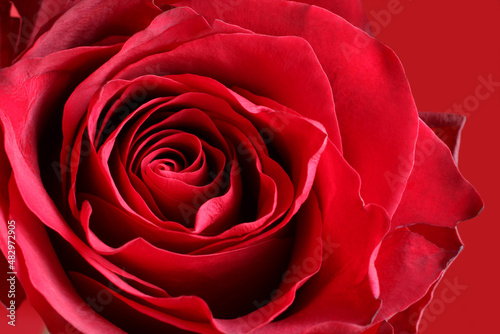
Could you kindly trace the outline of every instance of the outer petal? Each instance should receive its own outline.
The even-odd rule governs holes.
[[[83,0],[77,2],[57,19],[47,32],[37,38],[33,46],[23,56],[24,58],[29,57],[42,57],[51,53],[80,46],[90,46],[110,36],[129,36],[145,28],[151,21],[154,17],[161,13],[161,11],[146,4],[146,1],[138,0],[131,0],[126,2],[126,6],[122,1],[114,0],[99,0],[95,1]],[[41,11],[37,17],[39,17],[45,12]],[[43,1],[46,2],[56,2],[54,1]]]
[[[317,6],[328,10],[342,17],[355,26],[363,30],[368,30],[369,28],[367,25],[368,21],[364,12],[362,2],[359,0],[350,0],[346,1],[340,0],[289,0],[292,1],[299,2]]]
[[[481,209],[483,204],[475,189],[464,179],[458,170],[447,147],[425,124],[421,121],[415,153],[415,162],[403,196],[392,221],[392,229],[416,223],[424,223],[438,226],[453,227],[459,222],[474,217]],[[393,175],[390,182],[405,182],[397,175]],[[399,165],[404,169],[406,162],[402,160]]]
[[[8,213],[9,202],[8,189],[8,183],[11,176],[11,169],[8,158],[4,149],[4,132],[3,128],[0,122],[0,217],[7,219]]]
[[[0,0],[0,69],[10,65],[12,61],[14,54],[19,32],[19,19],[11,17],[10,13],[11,5],[9,1],[5,0]]]
[[[110,303],[106,305],[100,305],[96,303],[105,318],[110,320],[118,327],[124,329],[128,333],[170,333],[175,334],[198,333],[214,334],[222,332],[210,327],[210,323],[202,321],[195,321],[190,323],[186,329],[186,322],[173,317],[168,314],[156,309],[145,306],[140,302],[133,301],[89,277],[76,272],[69,272],[72,281],[82,295],[87,299],[96,300],[95,296],[106,295]],[[100,334],[102,330],[96,327],[93,333]]]
[[[11,170],[8,159],[5,153],[4,148],[3,130],[0,125],[0,221],[2,225],[0,227],[0,234],[2,234],[2,238],[0,241],[0,247],[3,254],[0,254],[0,270],[2,270],[2,277],[0,283],[0,288],[4,291],[9,291],[9,283],[6,279],[7,273],[14,271],[9,269],[9,264],[6,259],[8,255],[7,250],[8,240],[15,242],[13,239],[8,239],[6,227],[9,219],[9,204],[8,185],[11,174]],[[25,295],[22,286],[18,285],[16,288],[16,295],[15,300],[18,306],[24,299]],[[0,294],[0,300],[4,306],[8,307],[9,299],[7,293]]]
[[[355,171],[345,162],[340,154],[330,142],[322,156],[318,169],[316,182],[313,188],[318,198],[323,220],[322,238],[324,243],[331,246],[330,252],[324,252],[320,271],[301,288],[294,303],[281,319],[266,326],[259,333],[302,333],[307,330],[316,330],[336,329],[343,330],[347,333],[359,332],[365,326],[371,324],[380,307],[380,300],[378,300],[378,283],[373,268],[373,261],[381,242],[389,227],[389,221],[383,209],[373,205],[364,206],[359,196],[359,178]]]
[[[383,321],[377,324],[362,332],[362,334],[395,334],[394,329],[391,324],[390,325],[387,321]],[[400,334],[408,334],[406,333],[397,333]]]
[[[430,229],[425,226],[416,226],[414,229],[399,228],[386,237],[381,247],[375,264],[377,269],[380,286],[380,297],[383,301],[381,309],[376,318],[376,322],[385,320],[407,308],[425,296],[428,290],[440,277],[451,261],[461,251],[461,243],[455,229],[438,230],[440,228]]]
[[[467,117],[462,115],[449,113],[425,112],[419,112],[419,116],[449,148],[451,151],[455,162],[458,162],[458,158],[460,142],[460,136]]]
[[[35,39],[41,32],[46,25],[50,24],[51,20],[58,16],[68,8],[66,0],[41,0],[37,1],[17,0],[12,0],[16,14],[19,14],[19,25],[18,30],[9,32],[9,40],[12,45],[12,56],[16,56],[30,46],[31,46]],[[3,1],[8,3],[10,1]]]
[[[358,334],[362,331],[363,327],[347,323],[337,322],[332,321],[326,322],[312,327],[304,332],[304,334],[322,334],[326,333],[345,334]]]
[[[304,117],[315,119],[316,115],[321,115],[320,123],[327,129],[330,140],[339,148],[340,139],[329,82],[309,44],[301,38],[287,36],[278,38],[269,36],[245,34],[216,34],[186,43],[169,52],[159,53],[130,65],[113,78],[128,79],[147,74],[147,69],[155,68],[158,75],[191,73],[212,78],[230,87],[235,86],[245,89],[255,94],[272,99],[283,105],[296,111]]]
[[[230,1],[217,1],[226,5],[223,18],[226,22],[233,23],[258,33],[272,35],[293,35],[302,37],[310,43],[330,81],[333,92],[337,117],[341,134],[344,156],[361,176],[361,195],[366,202],[380,204],[392,216],[404,189],[404,184],[390,184],[386,179],[386,174],[397,172],[399,157],[412,161],[414,146],[417,135],[418,125],[417,112],[406,77],[398,59],[392,51],[340,17],[324,9],[295,2],[270,0],[242,1],[230,4]],[[201,0],[189,0],[177,4],[190,6],[211,21],[221,18],[218,7],[212,2]],[[304,115],[323,124],[331,135],[327,112],[321,112]],[[410,170],[406,170],[402,176],[405,180],[408,177]]]
[[[95,68],[105,61],[118,50],[118,47],[89,47],[64,51],[42,59],[25,59],[0,72],[0,96],[4,102],[0,108],[0,115],[5,116],[5,121],[11,124],[17,141],[22,148],[30,152],[29,154],[35,154],[37,142],[45,128],[52,128],[56,125],[51,122],[63,116],[53,111],[68,94],[72,87],[79,83],[79,80],[95,70]],[[10,135],[5,128],[5,136]],[[21,87],[24,89],[15,89]],[[37,161],[36,157],[33,161]]]
[[[338,0],[288,0],[292,2],[299,2],[320,7],[330,11],[342,17],[354,25],[362,29],[369,29],[368,22],[363,10],[362,2],[359,0],[350,0],[346,1]],[[210,5],[216,10],[218,19],[225,19],[226,12],[238,10],[238,8],[244,0],[223,0],[221,1],[217,1]],[[153,2],[160,8],[166,5],[171,4],[178,5],[193,6],[193,2],[189,0],[180,1],[176,0],[158,0]],[[267,13],[268,11],[264,9],[263,13]],[[253,1],[246,1],[252,3],[253,7]],[[276,2],[280,1],[272,0]]]
[[[36,310],[40,312],[51,332],[74,330],[73,325],[82,332],[91,333],[98,327],[100,332],[113,333],[124,333],[94,312],[77,294],[67,277],[52,247],[43,224],[30,211],[23,203],[17,188],[16,183],[12,177],[9,186],[9,193],[11,197],[10,218],[16,220],[16,238],[17,244],[16,253],[18,257],[16,263],[18,267],[18,276],[27,294],[28,298]],[[6,224],[2,221],[0,232],[4,240],[6,235]]]
[[[396,329],[396,333],[401,334],[413,334],[417,333],[418,327],[422,313],[425,308],[431,300],[436,286],[438,282],[435,282],[429,289],[427,293],[424,297],[414,304],[405,310],[395,315],[390,319],[389,318],[389,323]]]

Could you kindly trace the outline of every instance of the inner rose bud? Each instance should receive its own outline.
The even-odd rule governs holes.
[[[127,266],[127,272],[166,291],[171,296],[199,296],[207,303],[214,315],[223,318],[233,318],[253,312],[264,305],[255,305],[255,299],[271,301],[272,291],[278,287],[292,257],[291,247],[294,236],[295,215],[311,186],[307,180],[314,178],[315,157],[324,149],[326,134],[320,125],[303,117],[294,115],[274,102],[273,108],[255,105],[243,90],[228,88],[210,79],[193,75],[159,76],[147,75],[131,80],[112,80],[95,93],[84,120],[80,125],[69,154],[60,158],[71,161],[63,183],[73,220],[78,222],[90,246],[119,266]],[[309,145],[277,149],[274,144],[298,141],[304,128],[309,129]],[[176,272],[188,272],[191,281],[180,279]],[[164,265],[152,267],[143,257]],[[295,155],[304,156],[295,163]],[[246,280],[248,288],[240,289]],[[206,290],[208,284],[214,289]],[[208,91],[200,87],[211,87]]]

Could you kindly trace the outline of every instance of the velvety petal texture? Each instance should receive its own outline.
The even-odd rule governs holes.
[[[1,266],[9,265],[8,224],[16,221],[16,267],[20,290],[43,318],[50,332],[115,333],[416,333],[419,318],[444,272],[463,247],[455,225],[476,215],[483,208],[479,196],[456,168],[459,138],[464,121],[460,116],[417,112],[402,66],[392,51],[365,32],[369,30],[359,1],[220,0],[216,1],[87,0],[73,1],[44,0],[36,3],[0,0],[0,229]]]

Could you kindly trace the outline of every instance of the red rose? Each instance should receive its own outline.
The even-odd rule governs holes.
[[[424,113],[419,119],[403,69],[392,51],[369,36],[360,2],[253,0],[180,1],[42,0],[37,6],[14,0],[15,10],[1,0],[2,67],[0,71],[1,167],[1,248],[9,266],[13,267],[29,301],[42,316],[51,333],[183,333],[416,333],[418,318],[443,273],[462,247],[455,224],[476,215],[483,205],[475,190],[459,173],[446,142],[456,154],[463,118]],[[15,245],[8,242],[15,233]]]

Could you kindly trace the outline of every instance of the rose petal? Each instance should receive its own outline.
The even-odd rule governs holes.
[[[419,112],[419,116],[449,148],[451,151],[456,164],[458,162],[458,158],[460,143],[460,136],[466,120],[466,117],[462,115],[449,113],[425,112]]]
[[[245,333],[249,332],[254,328],[268,328],[267,324],[281,314],[293,303],[298,290],[310,277],[317,273],[322,263],[322,258],[324,252],[331,253],[330,245],[323,245],[321,238],[321,214],[315,194],[311,193],[307,200],[297,213],[294,220],[296,231],[295,230],[293,252],[288,267],[281,277],[281,284],[264,299],[255,299],[252,303],[260,309],[234,320],[219,320],[219,324],[224,328],[225,332],[234,333]]]
[[[24,54],[24,58],[44,57],[52,53],[82,46],[89,46],[109,36],[118,35],[131,35],[143,29],[150,24],[154,17],[158,15],[160,11],[146,5],[145,1],[139,0],[130,0],[125,7],[122,2],[117,0],[85,0],[77,2],[62,13],[50,28],[35,41],[33,46]],[[31,17],[39,19],[50,17],[52,13],[59,14],[57,8],[61,8],[65,3],[64,1],[44,0],[42,6],[47,5],[45,9],[41,7],[39,13],[35,12]]]
[[[416,334],[418,329],[418,325],[420,321],[422,313],[431,300],[436,286],[438,282],[431,285],[426,295],[421,299],[415,303],[405,310],[396,314],[388,320],[391,325],[396,329],[396,333],[407,334]]]
[[[403,196],[392,221],[392,229],[416,223],[425,223],[439,226],[454,227],[459,222],[474,217],[481,209],[483,205],[481,200],[475,189],[464,179],[458,170],[447,147],[425,124],[421,121],[415,152],[415,162]],[[399,182],[397,174],[391,182]]]
[[[131,65],[118,74],[115,78],[120,79],[127,79],[136,77],[144,74],[145,69],[161,64],[156,70],[158,74],[177,74],[190,73],[212,78],[229,87],[234,86],[241,87],[259,95],[263,95],[299,112],[302,116],[319,120],[321,124],[327,128],[330,139],[340,147],[340,140],[331,90],[326,77],[311,47],[303,39],[289,36],[280,38],[258,35],[234,34],[224,35],[213,35],[186,43],[169,52],[162,53],[146,58]],[[280,62],[270,62],[269,58],[280,59]]]
[[[148,284],[139,280],[113,265],[105,261],[90,250],[76,235],[70,228],[67,222],[63,220],[61,214],[45,192],[41,180],[29,166],[26,160],[22,158],[18,147],[13,139],[13,130],[1,112],[0,117],[3,123],[5,132],[6,152],[13,168],[13,173],[17,186],[15,190],[9,190],[11,196],[16,196],[16,203],[26,205],[22,212],[29,212],[36,213],[38,218],[47,226],[60,234],[62,238],[72,245],[81,256],[115,284],[119,285],[121,288],[125,288],[124,284],[117,279],[114,273],[118,273],[120,276],[135,280],[139,285]],[[17,179],[16,175],[23,175]],[[43,294],[47,291],[41,291]]]
[[[289,103],[283,103],[307,117],[318,121],[325,126],[332,141],[337,144],[337,128],[340,129],[344,154],[347,160],[360,174],[362,182],[361,196],[368,203],[375,203],[384,207],[392,217],[404,189],[404,184],[389,184],[386,179],[386,174],[397,172],[399,157],[412,161],[415,141],[417,136],[418,122],[417,112],[406,77],[398,59],[392,51],[360,30],[355,28],[339,16],[321,8],[290,1],[265,0],[239,1],[231,6],[234,10],[224,11],[224,20],[262,34],[277,36],[300,36],[310,43],[324,71],[329,79],[335,103],[335,111],[339,126],[333,121],[331,108],[299,108]],[[198,0],[190,0],[187,4],[205,17],[211,22],[219,17],[219,12],[213,2]],[[315,98],[311,98],[317,94],[326,94],[321,90],[306,93],[309,105]],[[258,72],[259,78],[264,73],[273,73],[272,69],[265,69],[265,63]],[[280,78],[275,85],[281,88],[287,80]],[[296,70],[298,74],[311,67],[302,65]],[[275,66],[276,62],[269,62],[269,55],[274,53],[270,51],[266,53],[266,62]],[[286,56],[279,56],[280,64],[288,64]],[[263,83],[254,83],[250,86],[254,93],[258,93],[254,89]],[[319,79],[310,74],[302,81]],[[279,98],[270,94],[262,94],[281,102]],[[302,96],[294,93],[288,88],[288,96]],[[246,65],[240,65],[235,73],[241,73],[241,68]],[[262,13],[281,13],[278,15],[262,15]],[[408,169],[402,177],[407,178],[410,172]],[[269,79],[265,82],[273,82],[278,79]],[[299,51],[289,52],[294,55]]]
[[[203,17],[199,16],[192,10],[188,8],[181,8],[170,10],[157,16],[148,27],[130,38],[112,61],[106,63],[83,82],[79,86],[68,99],[65,108],[63,119],[63,147],[71,147],[80,121],[85,114],[94,93],[107,82],[111,79],[113,75],[124,67],[154,53],[170,50],[187,41],[218,32],[234,32],[236,28],[223,25],[211,28]],[[63,152],[61,156],[61,161],[67,161],[67,153]],[[154,64],[154,66],[146,70],[153,72],[158,68],[158,64]]]
[[[11,3],[6,0],[0,0],[0,69],[7,66],[11,65],[16,50],[16,46],[19,38],[19,27],[20,23],[18,18],[13,17],[12,18],[10,14],[11,10]]]
[[[441,248],[437,246],[423,236],[406,228],[398,228],[384,239],[375,264],[378,272],[380,287],[380,297],[383,302],[381,310],[377,315],[376,321],[387,319],[396,313],[405,309],[425,296],[430,286],[437,280],[453,258],[457,255],[461,248],[457,233],[452,229],[448,229],[447,239],[455,239],[455,247],[448,248]]]
[[[66,240],[75,247],[76,252],[80,255],[94,267],[120,288],[130,290],[130,286],[126,284],[115,276],[110,270],[117,272],[121,276],[133,280],[139,285],[144,283],[116,267],[93,254],[83,242],[77,238],[62,219],[54,205],[41,189],[37,192],[27,192],[37,197],[33,202],[28,196],[30,208],[22,207],[18,213],[15,209],[10,211],[31,231],[35,231],[38,220],[30,212],[36,211],[46,223],[53,228]],[[19,229],[21,235],[39,238],[25,244],[21,242],[20,247],[30,249],[34,246],[39,247],[44,247],[46,251],[35,250],[31,253],[38,255],[32,262],[29,258],[24,259],[27,266],[33,270],[42,266],[54,266],[59,264],[58,260],[47,260],[40,258],[49,254],[50,245],[48,239],[44,241],[39,239],[46,235],[42,232],[32,233],[23,229]],[[5,141],[10,143],[8,153],[9,157],[18,170],[24,170],[23,177],[16,181],[22,189],[28,189],[41,188],[41,183],[24,164],[24,160],[14,159],[20,155],[12,141],[12,128],[7,127]],[[49,312],[47,316],[57,314],[67,317],[73,325],[84,329],[88,324],[88,313],[83,317],[78,318],[74,305],[80,304],[69,301],[72,306],[63,307],[67,302],[54,306],[57,312]],[[47,277],[53,277],[53,273],[42,272],[43,279],[31,278],[39,284],[39,292],[46,296],[47,301],[58,301],[60,297],[54,298],[53,291],[61,291],[61,282],[54,281],[57,288],[50,288],[52,280]],[[16,195],[17,189],[12,188],[10,192],[18,205],[22,204],[27,198],[21,198],[21,194]],[[33,226],[29,225],[30,219],[22,219],[29,214],[33,219]],[[117,332],[122,333],[115,327],[111,327],[108,332],[112,333]],[[42,303],[41,310],[49,310]],[[66,327],[67,321],[58,323]],[[29,298],[34,295],[29,292]],[[55,324],[57,329],[62,328]],[[107,328],[104,323],[102,328]],[[29,289],[29,283],[25,286]],[[62,298],[68,298],[67,294]]]
[[[202,297],[209,305],[215,316],[220,318],[233,317],[247,313],[255,307],[251,304],[254,299],[264,299],[269,294],[279,281],[288,261],[290,240],[282,239],[271,239],[265,242],[236,250],[209,255],[194,256],[178,254],[159,249],[139,238],[115,250],[105,252],[101,250],[113,263],[126,266],[128,272],[137,274],[148,281],[163,287],[170,294],[175,296],[184,295],[194,295]],[[190,278],[190,284],[186,284],[186,277]],[[162,263],[162,266],[153,265],[153,263]],[[245,285],[245,289],[240,288]]]
[[[66,275],[51,245],[43,224],[23,205],[23,201],[18,192],[14,179],[12,178],[9,185],[9,193],[11,197],[10,215],[16,219],[16,235],[18,260],[16,264],[19,270],[18,274],[30,300],[37,310],[46,315],[44,319],[50,328],[64,329],[68,322],[83,332],[91,332],[96,325],[103,330],[112,333],[124,333],[93,311],[84,301],[80,299]],[[53,309],[53,311],[45,313],[43,306],[48,306],[48,310]],[[92,320],[88,322],[90,315]]]
[[[148,331],[175,333],[185,333],[186,330],[207,333],[221,333],[214,329],[211,323],[205,319],[189,320],[171,315],[163,309],[158,309],[142,305],[142,304],[127,298],[119,294],[89,277],[77,272],[70,272],[69,274],[73,282],[83,297],[87,300],[95,300],[97,296],[103,296],[100,298],[109,298],[109,303],[104,306],[95,301],[94,304],[103,316],[113,322],[117,327],[125,330],[129,333],[144,331],[144,324],[147,324]],[[206,315],[207,310],[200,307],[197,311],[201,314]]]
[[[329,251],[323,255],[321,270],[315,275],[300,289],[292,307],[283,318],[266,326],[261,332],[278,333],[292,329],[296,333],[300,333],[314,326],[328,326],[327,322],[336,321],[351,323],[346,327],[369,325],[380,307],[380,300],[377,300],[377,286],[376,277],[370,268],[373,264],[373,257],[389,227],[388,217],[382,208],[372,205],[364,206],[359,194],[360,183],[359,176],[345,161],[332,143],[328,143],[320,161],[315,183],[313,189],[315,193],[323,195],[318,198],[323,221],[322,239]]]
[[[304,332],[304,334],[321,334],[325,333],[346,334],[359,334],[363,327],[352,324],[340,322],[330,321],[329,322],[325,322],[318,325],[312,327]],[[279,332],[268,332],[271,333],[281,333]]]
[[[339,0],[289,0],[291,1],[300,2],[324,8],[342,17],[348,21],[352,24],[363,30],[368,30],[368,21],[364,12],[362,2],[358,0],[343,1]]]
[[[0,73],[0,93],[5,102],[2,106],[2,114],[6,116],[10,122],[23,149],[29,150],[37,147],[37,141],[41,141],[40,135],[43,131],[43,126],[57,117],[50,113],[53,109],[58,106],[68,93],[79,81],[83,77],[94,71],[96,66],[106,60],[119,49],[115,46],[111,47],[92,47],[66,51],[41,59],[29,59],[23,60],[10,67],[3,69]],[[26,87],[22,90],[13,89],[20,86]],[[25,112],[17,112],[21,109]],[[47,86],[47,82],[52,83]]]
[[[18,0],[11,0],[19,17],[20,25],[19,30],[15,33],[20,35],[15,40],[11,38],[11,42],[15,42],[15,55],[17,55],[32,45],[38,35],[42,33],[54,18],[59,16],[69,7],[66,0],[41,0],[34,3]]]

